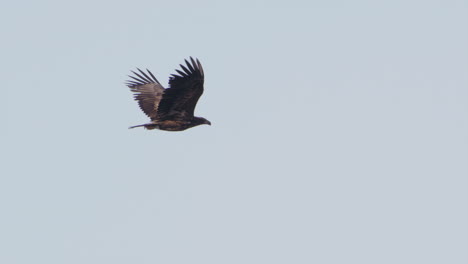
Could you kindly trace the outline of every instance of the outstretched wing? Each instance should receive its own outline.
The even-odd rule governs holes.
[[[191,56],[189,61],[185,60],[187,66],[180,65],[183,71],[179,70],[175,71],[179,74],[172,74],[169,81],[170,88],[165,90],[163,98],[160,103],[158,109],[158,116],[170,116],[184,118],[193,117],[195,107],[200,97],[203,93],[204,75],[203,69],[198,59],[194,60]]]
[[[126,84],[131,90],[134,94],[134,98],[138,103],[142,111],[149,117],[153,120],[157,118],[158,112],[158,108],[162,98],[165,90],[151,72],[147,70],[148,74],[139,69],[138,68],[139,73],[132,71],[135,76],[128,76],[134,80],[128,80]]]

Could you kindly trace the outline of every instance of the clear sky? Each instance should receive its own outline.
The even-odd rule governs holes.
[[[345,1],[108,1],[43,1],[6,1],[0,10],[2,95],[1,103],[0,264],[57,264],[198,263],[202,264],[317,263],[399,264],[432,263],[467,264],[468,255],[468,1],[445,0]],[[131,69],[148,67],[165,86],[169,76],[189,55],[199,58],[205,70],[205,92],[195,111],[213,123],[181,132],[150,131],[126,128],[147,122],[124,83]]]

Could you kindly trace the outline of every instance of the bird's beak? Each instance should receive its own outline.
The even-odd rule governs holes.
[[[207,120],[206,123],[207,124],[211,126],[211,122]]]

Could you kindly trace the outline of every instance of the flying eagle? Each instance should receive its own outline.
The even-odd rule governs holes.
[[[150,71],[145,72],[137,68],[139,73],[132,71],[135,76],[128,76],[134,80],[129,80],[126,84],[134,94],[134,98],[138,103],[142,111],[151,119],[150,123],[130,127],[130,128],[141,127],[148,129],[156,129],[170,131],[182,131],[192,127],[204,124],[211,125],[210,121],[202,117],[198,117],[194,116],[194,111],[196,104],[203,92],[204,74],[201,64],[198,59],[194,60],[191,56],[189,61],[185,60],[186,66],[180,64],[181,70],[176,70],[177,74],[172,74],[169,80],[169,88],[165,89]]]

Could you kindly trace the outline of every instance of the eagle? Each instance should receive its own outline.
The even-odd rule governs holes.
[[[131,79],[126,82],[126,84],[134,94],[134,98],[138,103],[142,111],[151,119],[150,123],[139,125],[129,127],[129,128],[144,127],[149,130],[156,129],[168,131],[181,131],[203,124],[211,125],[211,122],[204,118],[194,116],[194,110],[197,103],[204,90],[204,73],[200,60],[190,57],[190,61],[185,59],[186,66],[180,64],[181,70],[175,70],[178,74],[172,74],[169,79],[169,88],[165,89],[147,68],[147,73],[137,68],[138,72],[132,71],[134,76],[128,75]]]

